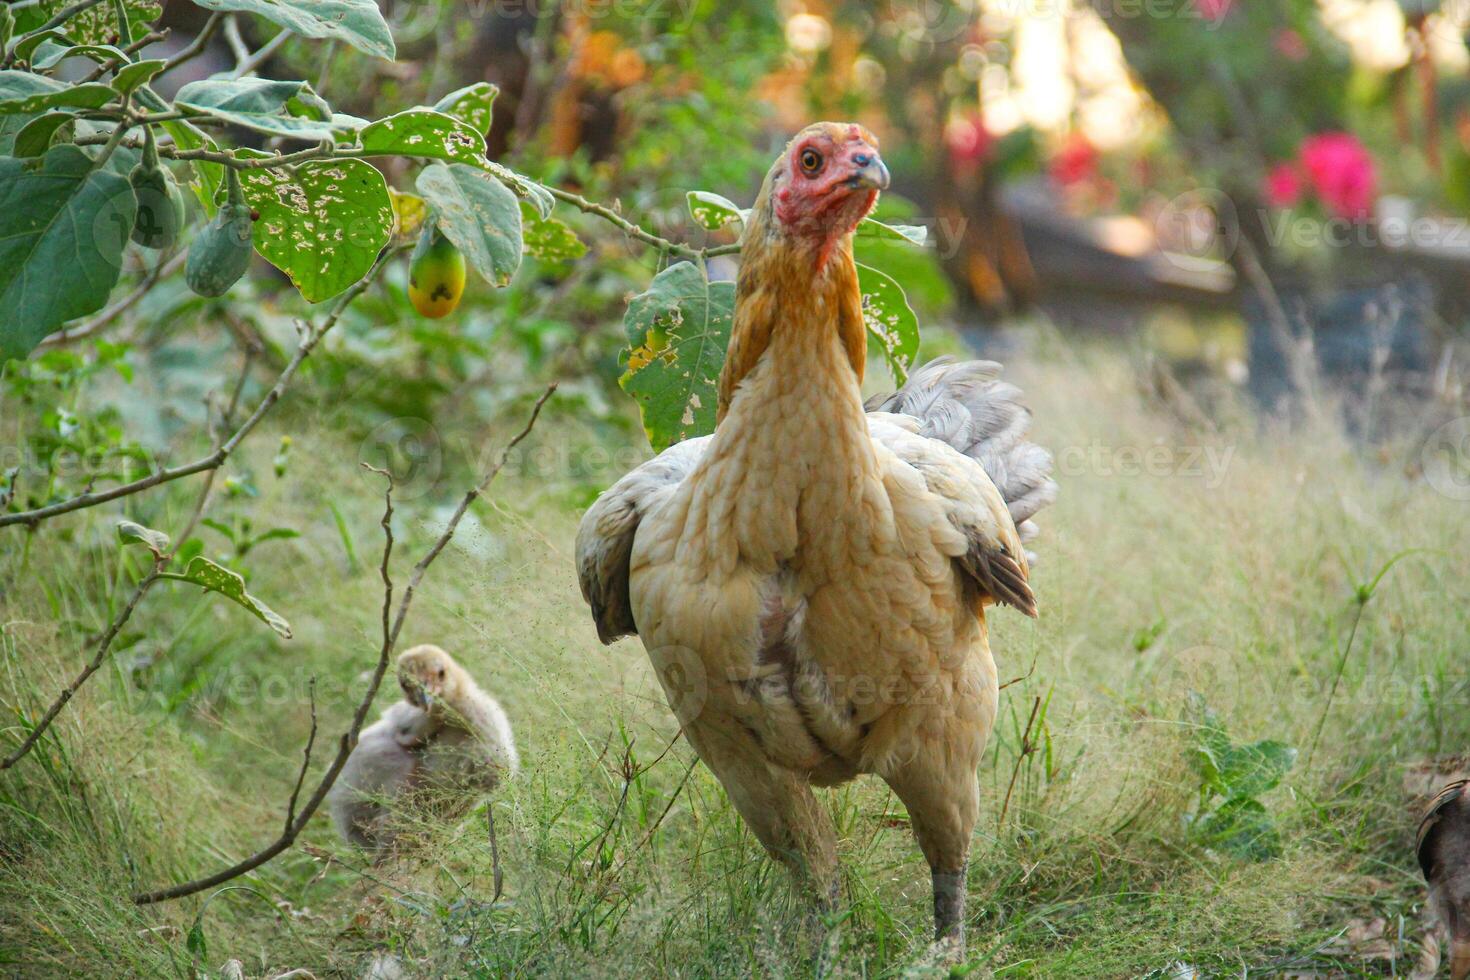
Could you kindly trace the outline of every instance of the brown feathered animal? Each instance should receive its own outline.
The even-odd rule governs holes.
[[[581,584],[604,643],[635,632],[642,638],[688,739],[770,853],[790,866],[824,903],[836,898],[835,830],[811,789],[871,772],[886,780],[907,807],[915,835],[932,870],[936,935],[962,948],[967,855],[978,808],[977,769],[997,711],[997,672],[988,647],[985,609],[999,602],[1036,615],[1019,526],[1054,496],[1049,454],[1024,439],[1029,415],[992,362],[936,363],[916,371],[902,390],[865,410],[860,392],[867,344],[851,235],[889,180],[872,135],[855,124],[818,123],[799,133],[770,169],[744,230],[732,337],[719,386],[719,422],[713,435],[680,443],[625,476],[587,511],[578,533],[577,554]]]
[[[1428,884],[1433,907],[1444,925],[1451,944],[1451,980],[1463,980],[1470,975],[1470,799],[1466,796],[1470,781],[1461,780],[1446,785],[1431,802],[1420,824],[1417,841],[1417,856]]]

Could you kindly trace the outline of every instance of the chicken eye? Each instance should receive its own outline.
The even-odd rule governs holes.
[[[816,174],[821,168],[823,161],[822,155],[813,148],[808,148],[802,151],[799,160],[803,172],[810,176]]]

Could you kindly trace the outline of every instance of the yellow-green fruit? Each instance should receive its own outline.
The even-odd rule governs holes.
[[[437,227],[431,224],[426,226],[412,255],[409,268],[409,297],[415,309],[423,316],[437,319],[448,315],[458,306],[466,281],[466,265],[464,255],[438,231]]]

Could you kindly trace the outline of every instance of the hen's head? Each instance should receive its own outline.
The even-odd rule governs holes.
[[[427,710],[435,701],[455,698],[459,684],[460,670],[451,657],[443,649],[431,644],[426,644],[412,648],[401,655],[398,661],[398,677],[401,688],[408,702]]]
[[[819,122],[806,127],[791,141],[768,173],[765,187],[769,194],[773,234],[815,246],[824,257],[835,242],[853,230],[874,206],[879,192],[889,186],[889,172],[879,156],[876,137],[860,125],[849,123]]]

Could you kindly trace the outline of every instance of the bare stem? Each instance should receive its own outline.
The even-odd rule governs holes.
[[[1025,759],[1035,751],[1036,747],[1031,740],[1032,730],[1035,724],[1041,705],[1041,696],[1036,696],[1033,701],[1033,705],[1027,725],[1023,733],[1021,746],[1009,782],[1002,809],[998,819],[998,829],[1003,828],[1020,768]]]

